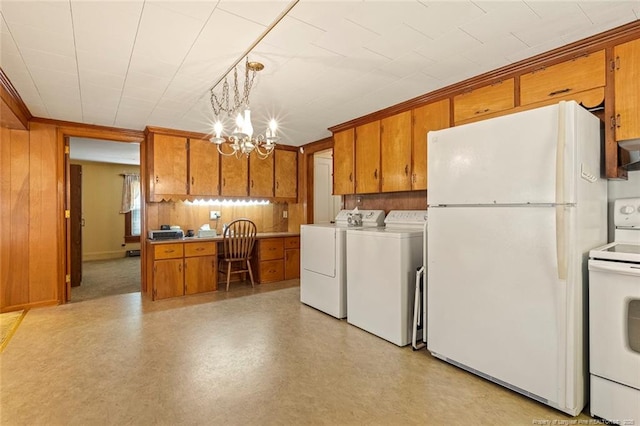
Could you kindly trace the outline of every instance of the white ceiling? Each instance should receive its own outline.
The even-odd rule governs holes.
[[[265,34],[248,56],[265,64],[265,70],[259,73],[251,95],[253,126],[260,133],[272,114],[279,120],[284,144],[299,146],[331,135],[327,128],[514,62],[639,19],[640,1],[433,1],[423,0],[371,1],[222,1],[130,0],[124,1],[50,0],[45,1],[1,0],[1,46],[0,65],[20,94],[33,116],[139,130],[148,125],[210,133],[212,117],[208,91]],[[293,5],[292,9],[268,32],[281,14]]]

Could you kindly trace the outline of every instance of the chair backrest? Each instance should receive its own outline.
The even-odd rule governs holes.
[[[257,231],[256,226],[251,220],[242,218],[241,219],[237,219],[229,223],[223,234],[224,258],[230,260],[237,259],[246,259],[250,258],[253,248]]]

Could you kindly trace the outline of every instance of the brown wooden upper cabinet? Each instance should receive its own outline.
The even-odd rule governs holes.
[[[277,149],[274,153],[275,160],[275,196],[279,198],[297,198],[297,183],[298,179],[297,168],[297,152],[295,151]]]
[[[514,79],[512,78],[507,80],[501,81],[455,96],[453,100],[454,104],[454,121],[456,125],[466,120],[470,120],[500,111],[508,110],[515,107],[514,83]]]
[[[407,191],[411,189],[411,176],[412,172],[411,163],[412,146],[411,145],[411,110],[383,118],[380,125],[381,177],[381,192]]]
[[[355,130],[352,128],[346,130],[334,133],[333,138],[334,142],[333,155],[333,195],[355,194],[355,182],[354,165],[355,157],[354,152]]]
[[[237,158],[234,154],[230,156],[221,156],[221,196],[245,197],[249,195],[248,186],[248,167],[249,161],[247,157],[243,156],[241,158]]]
[[[640,38],[614,47],[614,62],[615,72],[614,76],[615,106],[615,117],[612,118],[612,122],[615,123],[615,137],[616,141],[640,138],[640,115],[637,108],[640,104]]]
[[[355,192],[359,194],[368,193],[376,193],[380,191],[380,121],[378,120],[355,127]]]
[[[207,140],[199,139],[189,139],[189,194],[198,197],[209,197],[219,195],[219,155],[216,145]]]
[[[255,152],[249,156],[249,195],[252,197],[274,197],[274,160],[272,155],[264,159],[259,158]]]
[[[581,92],[598,87],[605,87],[606,73],[605,51],[601,50],[592,54],[580,56],[571,60],[523,74],[520,78],[520,105],[526,105],[550,99],[559,98],[572,94]]]
[[[150,199],[153,201],[159,201],[170,198],[173,196],[185,196],[187,193],[187,138],[155,133],[151,133],[148,139],[152,148],[151,149],[152,154],[151,161],[148,167],[150,183]]]
[[[450,126],[450,103],[449,99],[445,99],[422,106],[413,110],[412,137],[412,179],[411,190],[427,190],[427,160],[428,156],[427,147],[427,135],[429,131],[443,129]]]

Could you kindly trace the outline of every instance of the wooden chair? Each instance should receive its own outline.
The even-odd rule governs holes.
[[[236,274],[241,273],[244,280],[244,274],[248,271],[253,288],[254,286],[254,281],[250,261],[256,237],[256,226],[252,221],[243,218],[232,221],[223,232],[223,242],[224,252],[219,259],[219,273],[225,274],[223,267],[226,262],[226,292],[229,288],[230,278],[231,274]],[[241,266],[232,268],[232,264],[238,264]]]

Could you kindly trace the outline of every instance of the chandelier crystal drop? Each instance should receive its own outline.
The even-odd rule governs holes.
[[[253,125],[251,121],[251,111],[249,107],[249,97],[256,73],[264,69],[264,65],[258,62],[249,62],[247,56],[245,64],[245,80],[242,89],[242,95],[240,95],[241,89],[238,83],[238,72],[237,65],[234,69],[233,86],[233,99],[230,94],[231,89],[226,76],[223,81],[220,94],[216,94],[215,90],[219,85],[212,87],[210,100],[214,116],[213,135],[209,140],[216,145],[219,154],[229,156],[234,155],[239,158],[243,156],[249,156],[253,151],[261,159],[267,158],[274,150],[276,143],[279,139],[277,129],[277,123],[275,119],[271,119],[265,133],[254,136]],[[235,116],[235,129],[230,135],[224,135],[224,127],[221,120],[223,113],[230,117]]]

